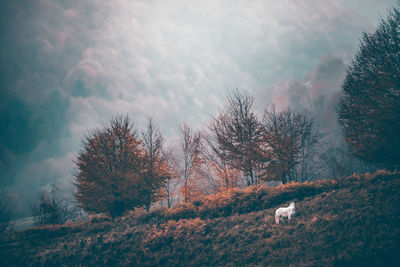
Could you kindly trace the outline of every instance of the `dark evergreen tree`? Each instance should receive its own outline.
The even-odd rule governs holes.
[[[360,158],[381,167],[392,169],[398,168],[400,161],[400,12],[398,8],[393,8],[388,17],[380,22],[375,32],[371,33],[364,32],[359,49],[347,73],[343,86],[343,92],[338,106],[339,122],[344,132],[345,139],[353,153]]]

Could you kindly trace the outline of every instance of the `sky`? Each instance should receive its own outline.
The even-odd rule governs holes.
[[[49,184],[57,183],[65,196],[71,196],[73,176],[75,172],[73,161],[81,147],[80,140],[88,130],[98,127],[118,113],[128,114],[137,128],[143,128],[148,117],[152,117],[167,138],[176,139],[180,123],[185,122],[197,128],[204,127],[225,103],[225,95],[236,88],[248,90],[255,96],[257,109],[262,111],[268,104],[308,111],[318,115],[317,120],[321,125],[321,131],[327,133],[337,131],[333,105],[338,98],[346,67],[351,63],[363,31],[373,31],[379,21],[398,2],[394,0],[219,0],[159,0],[118,0],[114,1],[98,0],[26,0],[6,1],[0,0],[0,197],[13,210],[13,218],[29,216],[31,205],[41,190],[48,188]]]

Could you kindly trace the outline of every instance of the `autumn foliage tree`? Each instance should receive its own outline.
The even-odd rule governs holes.
[[[218,191],[228,190],[238,185],[239,175],[239,170],[229,165],[225,151],[219,148],[219,145],[216,139],[214,134],[211,132],[204,137],[206,145],[202,147],[202,157],[204,162],[206,166],[203,167],[205,174],[203,175],[211,186],[214,192],[220,192]]]
[[[392,169],[400,167],[400,45],[400,12],[399,8],[394,8],[386,19],[381,21],[374,33],[364,32],[359,49],[352,63],[348,69],[343,86],[342,94],[338,108],[338,120],[344,132],[345,140],[354,154],[360,158],[381,167]]]
[[[142,136],[145,156],[146,172],[146,180],[145,178],[144,183],[146,190],[151,192],[150,194],[146,194],[145,205],[148,210],[152,202],[159,199],[163,198],[166,193],[168,194],[170,193],[165,191],[169,189],[163,186],[166,181],[169,181],[172,176],[172,172],[168,164],[168,160],[163,150],[164,143],[164,139],[158,127],[156,126],[151,118],[149,118],[147,123],[146,130],[142,132]]]
[[[199,131],[195,131],[185,124],[180,127],[180,166],[181,176],[183,180],[182,192],[183,196],[185,202],[189,201],[194,190],[194,188],[191,188],[191,180],[195,171],[196,167],[200,165],[200,155],[201,139],[201,135]]]
[[[256,174],[258,166],[263,159],[259,149],[261,140],[262,130],[261,125],[254,111],[254,99],[249,93],[236,90],[232,94],[227,97],[228,101],[228,106],[224,109],[220,111],[218,115],[214,118],[210,127],[213,137],[218,145],[218,149],[226,162],[231,166],[241,171],[248,177],[247,184],[249,185],[258,183],[258,178]]]
[[[307,164],[308,157],[312,156],[313,149],[318,142],[319,136],[314,124],[314,121],[303,114],[294,112],[289,109],[277,112],[274,106],[265,110],[263,121],[263,130],[262,145],[265,151],[269,152],[268,163],[264,169],[266,176],[281,177],[283,183],[294,180],[300,180],[304,181],[308,173]],[[300,163],[300,170],[296,169]]]
[[[169,176],[168,169],[165,162],[158,155],[151,156],[152,152],[147,149],[139,138],[129,121],[128,116],[117,116],[112,119],[110,123],[101,128],[90,132],[82,141],[83,147],[75,162],[78,171],[76,175],[76,179],[75,183],[77,188],[76,198],[81,207],[89,213],[106,213],[113,217],[121,216],[127,210],[143,206],[148,206],[150,202],[158,200],[161,196],[159,192],[160,187]]]

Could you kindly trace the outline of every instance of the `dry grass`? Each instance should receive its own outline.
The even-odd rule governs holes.
[[[358,175],[338,180],[291,184],[274,188],[261,186],[227,192],[186,203],[174,209],[160,209],[149,213],[139,210],[114,221],[104,220],[95,220],[85,223],[56,226],[37,227],[23,232],[9,234],[0,237],[0,259],[4,262],[0,266],[17,265],[87,265],[194,266],[198,265],[213,266],[226,265],[231,266],[242,265],[275,266],[302,265],[313,266],[328,265],[333,266],[354,265],[359,266],[372,265],[397,266],[396,252],[400,250],[400,173],[379,172],[374,174]],[[290,223],[284,219],[280,225],[275,225],[273,220],[274,209],[287,203],[296,200],[296,215]]]

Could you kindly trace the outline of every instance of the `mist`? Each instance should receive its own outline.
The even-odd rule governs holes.
[[[116,113],[128,114],[138,128],[144,127],[148,116],[152,116],[168,139],[177,138],[179,123],[186,121],[198,128],[204,126],[223,104],[227,93],[236,88],[251,90],[256,97],[260,111],[269,103],[315,114],[321,131],[335,139],[338,135],[334,105],[340,91],[346,67],[351,61],[363,30],[373,30],[381,13],[385,14],[397,1],[289,1],[188,1],[82,1],[20,1],[2,2],[0,10],[0,130],[0,195],[13,212],[13,219],[30,216],[30,206],[40,191],[57,182],[64,197],[73,199],[74,159],[80,148],[80,140],[88,130],[99,127]]]

